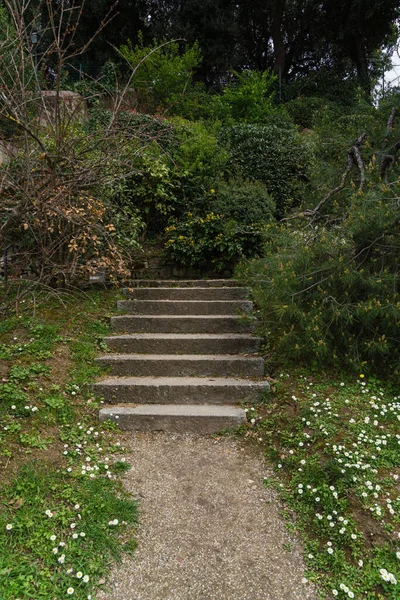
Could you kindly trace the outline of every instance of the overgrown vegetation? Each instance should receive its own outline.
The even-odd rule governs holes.
[[[320,365],[334,365],[397,378],[400,366],[399,339],[400,310],[398,285],[399,257],[399,186],[396,151],[400,123],[395,122],[398,108],[388,106],[378,111],[370,109],[364,122],[365,130],[347,150],[347,155],[342,151],[344,171],[332,188],[328,170],[328,185],[320,180],[319,169],[314,171],[314,185],[321,194],[319,202],[305,201],[300,209],[280,222],[269,226],[265,257],[242,268],[241,274],[252,289],[263,323],[263,332],[268,336],[271,349],[295,360],[304,359]],[[348,119],[340,132],[343,136],[350,129],[357,132],[358,120],[354,119],[350,128]],[[371,128],[370,113],[375,112],[375,122]],[[322,129],[326,135],[326,123]]]
[[[0,169],[0,309],[2,314],[0,356],[2,366],[0,456],[6,483],[1,492],[4,509],[0,517],[0,572],[8,598],[46,598],[73,593],[83,599],[98,584],[109,557],[118,555],[117,533],[135,518],[135,506],[124,495],[113,476],[125,466],[108,431],[94,422],[97,405],[85,386],[94,376],[95,339],[104,333],[104,321],[90,318],[83,333],[74,318],[68,321],[49,300],[49,294],[67,303],[69,313],[87,314],[73,294],[98,272],[117,284],[131,275],[132,255],[146,241],[163,243],[166,258],[218,274],[238,264],[237,271],[255,302],[271,375],[285,362],[316,372],[315,379],[283,380],[271,412],[261,407],[250,426],[268,445],[279,472],[284,472],[283,495],[306,535],[310,575],[329,596],[398,599],[397,546],[398,395],[392,390],[400,371],[399,222],[400,99],[397,87],[381,95],[371,91],[388,63],[396,32],[394,0],[339,7],[329,4],[278,2],[273,6],[238,2],[218,12],[219,2],[184,2],[178,12],[166,4],[137,2],[135,22],[143,25],[130,43],[122,16],[134,9],[123,0],[106,51],[96,44],[96,33],[103,42],[111,16],[100,1],[96,6],[96,32],[77,2],[6,3],[0,9],[0,145],[6,158]],[[89,77],[81,67],[92,41],[96,52],[108,59]],[[327,367],[336,369],[346,385],[321,384],[317,374]],[[72,106],[62,98],[65,89],[83,94]],[[106,293],[91,312],[100,316],[109,306]],[[32,458],[54,466],[44,471],[28,465]],[[97,513],[90,500],[100,496],[105,512]],[[47,66],[54,68],[54,81],[43,73]],[[107,538],[110,554],[102,552]],[[358,384],[346,383],[357,374]],[[207,21],[203,8],[214,16]]]

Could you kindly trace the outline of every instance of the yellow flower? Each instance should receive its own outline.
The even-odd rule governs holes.
[[[216,190],[212,189],[209,191],[213,194],[216,192],[214,191]]]
[[[364,374],[360,374],[359,376],[362,380],[365,376]]]

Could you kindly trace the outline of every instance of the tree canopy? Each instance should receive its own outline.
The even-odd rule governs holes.
[[[276,0],[268,2],[257,0],[178,0],[119,0],[114,6],[107,0],[88,0],[84,9],[77,38],[77,44],[90,39],[100,29],[85,58],[105,62],[116,57],[115,49],[129,40],[136,45],[141,31],[145,44],[149,45],[156,39],[185,39],[191,47],[197,40],[203,59],[196,77],[210,87],[222,88],[229,80],[231,71],[273,69],[282,82],[291,82],[322,68],[334,70],[347,77],[355,74],[365,91],[370,92],[377,52],[392,46],[397,37],[398,0],[351,0],[339,3],[333,0]],[[101,30],[101,25],[112,7],[112,21]]]

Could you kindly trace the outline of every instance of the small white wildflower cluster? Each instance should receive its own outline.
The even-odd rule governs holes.
[[[343,583],[341,583],[339,587],[347,596],[349,598],[355,598],[355,595],[353,591],[347,586]],[[339,591],[337,589],[333,589],[332,592],[333,596],[337,596],[339,595]]]
[[[395,577],[392,573],[389,573],[386,569],[382,568],[379,572],[381,577],[384,581],[392,584],[395,585],[397,584],[397,581]]]
[[[77,422],[77,431],[79,442],[74,442],[74,444],[64,444],[64,449],[63,453],[67,460],[67,472],[82,475],[94,480],[100,474],[109,478],[113,477],[109,456],[101,460],[99,455],[104,451],[98,441],[99,435],[105,433],[102,431],[97,431],[95,427],[86,425],[84,422]],[[114,446],[110,446],[110,450],[118,452],[122,450],[118,441]],[[81,457],[85,461],[80,465],[76,465],[76,460]],[[120,459],[121,462],[125,462],[125,459]]]
[[[253,407],[249,408],[251,409],[244,409],[247,414],[249,421],[252,424],[250,425],[254,425],[258,422],[262,420],[262,417],[257,416],[255,412],[255,408]]]
[[[80,388],[78,385],[74,384],[68,384],[65,389],[66,392],[73,396],[80,392]]]
[[[29,412],[34,413],[38,411],[39,410],[38,407],[37,407],[33,405],[25,405],[24,408],[27,411],[31,411]],[[14,405],[11,407],[13,411],[14,410],[16,409],[16,406]]]
[[[340,444],[334,444],[326,443],[327,448],[331,447],[334,461],[338,463],[342,475],[353,471],[353,482],[358,484],[356,490],[364,504],[376,518],[380,520],[384,518],[386,509],[393,517],[397,511],[390,498],[381,498],[387,504],[384,506],[374,503],[370,503],[370,499],[379,500],[383,494],[382,486],[377,483],[378,469],[381,459],[380,455],[387,449],[393,452],[400,443],[400,434],[393,434],[385,430],[388,421],[400,420],[400,404],[396,396],[393,402],[383,402],[383,390],[380,390],[377,395],[371,395],[369,404],[373,413],[369,416],[362,416],[359,421],[353,418],[349,419],[349,424],[355,425],[355,431],[359,431],[356,438],[351,447],[347,447],[344,443]],[[365,382],[359,380],[359,384],[365,392],[369,392]],[[397,475],[393,477],[397,481]]]
[[[57,555],[57,561],[60,565],[64,565],[67,559],[66,555],[67,545],[65,542],[61,541],[51,549],[52,554]],[[74,575],[74,569],[70,567],[66,571],[67,574],[75,577],[85,583],[89,583],[90,576],[78,570]],[[73,532],[71,536],[73,540],[80,538],[85,538],[86,534],[82,531],[78,534],[76,531],[77,523],[74,522],[70,523],[70,528]],[[73,595],[75,592],[75,588],[71,586],[67,590],[67,595]],[[54,543],[57,539],[56,534],[51,534],[48,539]],[[49,509],[44,512],[48,516],[52,518],[53,514]],[[80,504],[75,504],[74,509],[78,511],[80,508]],[[81,519],[81,515],[77,513],[78,519]]]
[[[331,541],[328,541],[327,544],[327,550],[328,554],[333,554],[334,552],[334,550],[333,545]]]

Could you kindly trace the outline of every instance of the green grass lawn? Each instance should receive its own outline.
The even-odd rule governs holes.
[[[91,394],[89,384],[99,371],[92,359],[101,349],[101,338],[108,330],[108,314],[113,311],[116,294],[112,292],[92,293],[66,298],[63,304],[53,299],[36,305],[28,299],[19,305],[18,313],[0,322],[0,479],[0,600],[35,599],[56,600],[70,596],[77,599],[95,598],[95,590],[103,583],[113,561],[118,560],[124,551],[132,552],[135,547],[134,529],[137,518],[137,503],[125,493],[119,477],[130,466],[125,462],[122,434],[105,424],[100,425],[97,418],[99,403]]]

